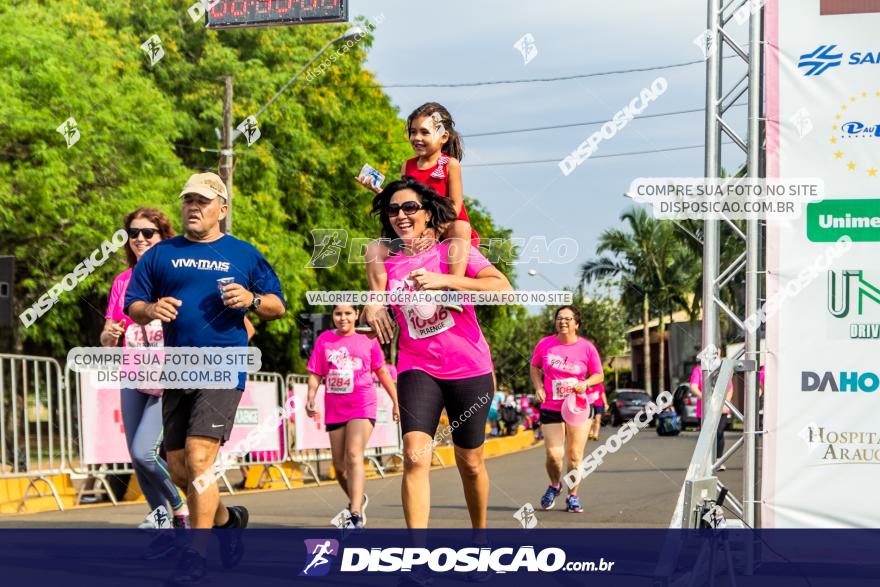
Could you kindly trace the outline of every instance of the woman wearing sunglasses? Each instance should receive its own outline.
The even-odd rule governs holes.
[[[171,480],[167,465],[158,453],[162,438],[161,390],[122,388],[121,393],[121,411],[126,439],[136,477],[151,511],[162,505],[170,505],[173,511],[173,527],[186,527],[188,512],[186,503]],[[123,312],[123,303],[133,268],[146,251],[159,242],[175,234],[166,216],[154,208],[139,208],[125,217],[124,226],[128,234],[128,245],[125,250],[128,268],[116,277],[111,287],[104,328],[99,339],[103,346],[114,347],[121,341],[124,347],[135,348],[163,346],[163,329],[159,320],[143,326],[134,323]],[[170,537],[152,543],[147,556],[153,558],[165,555],[174,547],[174,541]]]
[[[461,313],[451,312],[440,304],[393,305],[400,330],[398,364],[398,392],[404,447],[404,465],[402,499],[407,528],[428,528],[430,509],[429,473],[433,450],[432,442],[444,407],[448,414],[456,462],[461,478],[473,528],[485,528],[489,486],[488,477],[483,458],[486,419],[494,390],[492,361],[488,345],[479,327],[473,306],[465,305]],[[476,248],[471,247],[464,276],[449,275],[448,242],[435,243],[422,252],[418,242],[429,228],[439,235],[443,226],[457,218],[451,201],[410,177],[391,183],[374,198],[372,212],[380,217],[383,238],[394,239],[391,256],[385,261],[387,282],[379,285],[391,292],[429,290],[502,291],[511,289],[507,278],[482,256]]]
[[[599,353],[593,344],[577,334],[581,319],[579,310],[573,306],[561,306],[555,313],[555,334],[544,338],[536,345],[530,367],[530,376],[536,391],[536,398],[540,405],[540,417],[545,443],[547,472],[551,482],[541,499],[541,506],[545,511],[553,508],[557,496],[562,493],[563,456],[568,471],[577,469],[582,460],[593,413],[593,404],[598,394],[598,385],[605,381]],[[566,510],[571,513],[582,513],[576,485],[570,488],[566,501]]]

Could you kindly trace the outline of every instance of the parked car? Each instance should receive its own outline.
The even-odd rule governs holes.
[[[644,390],[636,389],[620,388],[617,391],[613,398],[609,398],[611,422],[612,426],[619,426],[631,419],[637,414],[643,410],[651,398]]]
[[[697,429],[700,425],[700,420],[696,415],[697,396],[691,391],[689,383],[681,383],[675,390],[673,397],[673,407],[678,414],[682,424],[683,430],[689,426]]]

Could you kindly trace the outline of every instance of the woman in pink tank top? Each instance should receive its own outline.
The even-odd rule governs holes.
[[[489,483],[483,457],[485,426],[494,390],[493,366],[489,348],[477,321],[473,306],[464,305],[461,312],[451,312],[442,305],[419,303],[408,304],[403,300],[393,308],[400,331],[398,363],[398,391],[404,447],[403,507],[408,528],[427,528],[429,519],[430,501],[429,474],[433,450],[432,444],[442,410],[446,409],[451,424],[439,433],[445,439],[451,435],[472,526],[485,528]],[[387,290],[398,293],[399,300],[408,292],[426,290],[504,291],[511,289],[507,278],[482,256],[476,248],[470,247],[464,276],[452,275],[448,258],[449,241],[434,244],[426,250],[418,251],[415,246],[428,228],[436,229],[456,216],[451,201],[409,176],[388,185],[373,201],[373,213],[381,216],[382,237],[399,239],[400,250],[386,260]]]

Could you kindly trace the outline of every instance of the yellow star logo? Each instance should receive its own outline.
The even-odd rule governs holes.
[[[833,125],[832,128],[832,130],[836,130],[834,131],[838,130],[838,129],[837,125]]]
[[[850,171],[854,171],[856,167],[856,164],[853,162],[849,162],[848,167],[848,168]]]
[[[835,116],[836,121],[841,119],[841,115],[839,114]]]
[[[872,168],[867,171],[868,175],[873,177],[877,175],[877,170],[876,168]]]
[[[851,102],[855,102],[857,97],[853,96],[850,98]]]
[[[842,158],[844,154],[843,152],[838,150],[834,154],[836,159],[842,159]]]
[[[833,137],[830,139],[830,143],[832,144],[836,144],[837,142],[837,138]]]
[[[863,97],[867,97],[867,92],[862,92],[861,95]]]
[[[847,105],[845,104],[844,103],[841,107],[842,110],[846,110],[847,109]]]
[[[880,97],[880,91],[878,91],[874,94],[878,97]]]

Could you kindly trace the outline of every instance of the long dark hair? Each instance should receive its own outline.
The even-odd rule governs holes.
[[[427,226],[436,230],[438,233],[442,231],[442,227],[456,218],[455,210],[450,198],[440,196],[436,191],[424,184],[410,177],[406,176],[398,180],[394,181],[388,184],[385,189],[373,198],[371,214],[378,216],[381,223],[381,236],[392,241],[399,241],[398,237],[386,212],[392,197],[396,192],[406,189],[414,190],[422,206],[430,215]]]
[[[436,113],[440,117],[440,122],[449,133],[449,137],[446,143],[442,147],[441,152],[460,161],[462,161],[464,154],[464,148],[461,136],[454,127],[455,124],[450,113],[445,107],[438,103],[434,102],[428,102],[418,107],[408,116],[406,130],[408,136],[414,119],[422,117],[431,117]]]
[[[166,216],[160,211],[156,209],[148,207],[142,207],[125,216],[123,224],[125,229],[128,230],[135,219],[139,218],[143,218],[151,222],[158,227],[161,240],[165,240],[171,237],[175,236],[175,232]],[[134,267],[137,261],[137,257],[129,245],[125,247],[126,260],[130,268]]]

